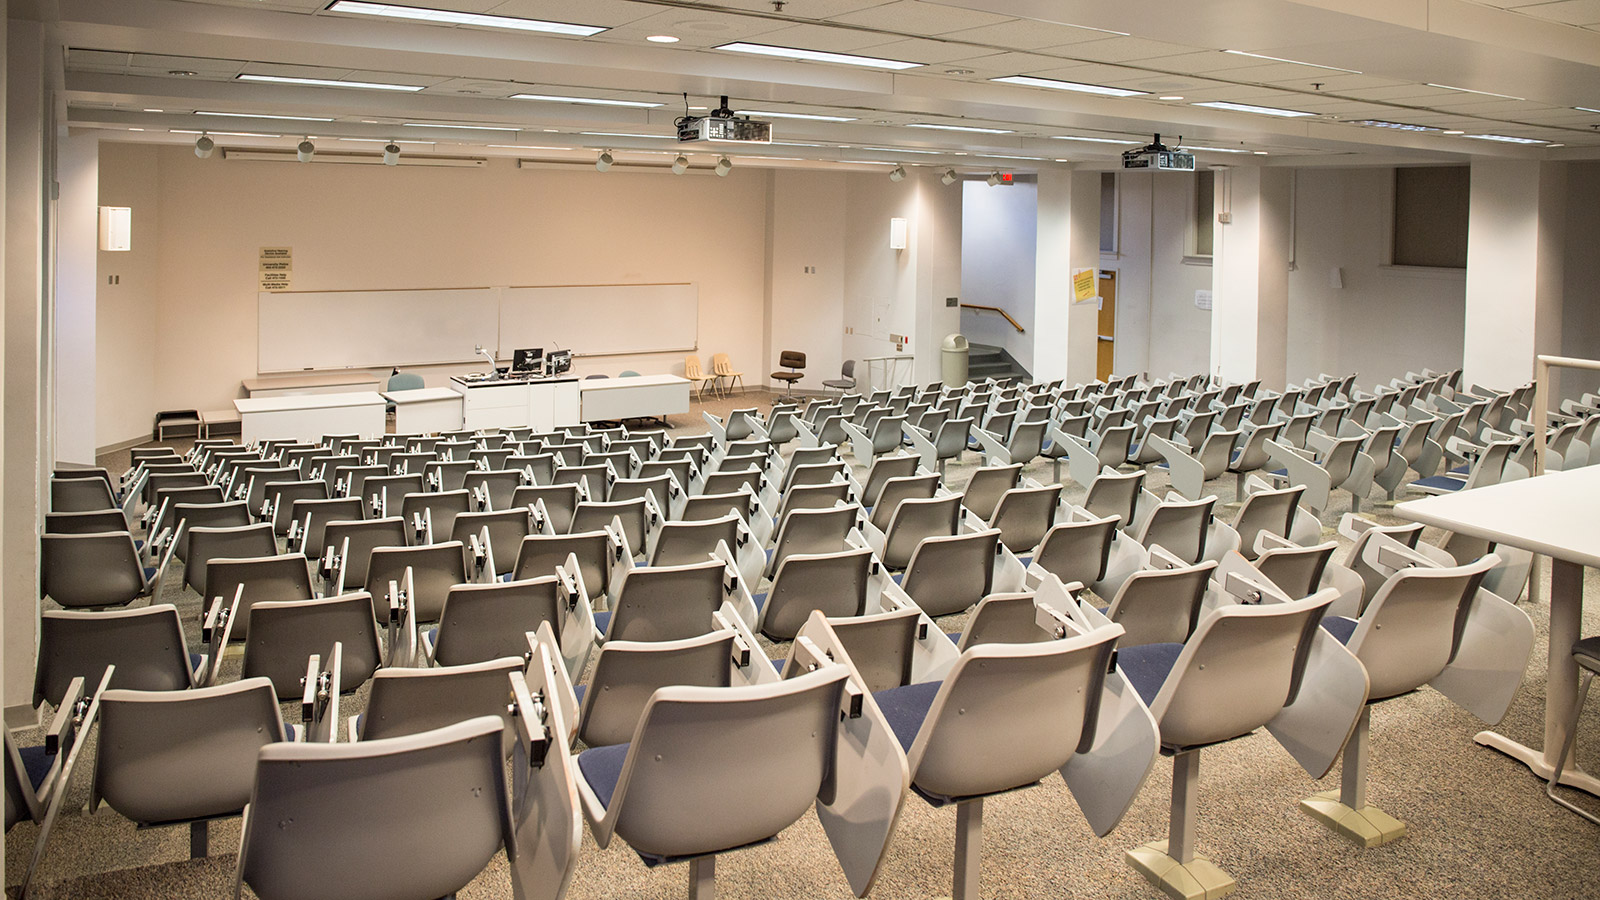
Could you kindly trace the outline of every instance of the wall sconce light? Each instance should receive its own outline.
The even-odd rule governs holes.
[[[905,250],[908,245],[908,226],[907,219],[896,217],[890,219],[890,234],[889,245],[892,250]]]
[[[99,211],[99,249],[105,251],[131,251],[131,208],[123,207],[100,206]]]

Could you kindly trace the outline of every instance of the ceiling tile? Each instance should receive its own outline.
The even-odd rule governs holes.
[[[805,49],[829,52],[851,53],[885,41],[885,36],[875,32],[835,28],[824,25],[796,24],[763,34],[761,42]]]
[[[938,40],[914,38],[893,41],[861,48],[858,52],[881,57],[929,64],[950,62],[971,57],[974,49],[969,45]]]
[[[668,45],[675,49],[705,49],[732,41],[757,39],[765,35],[788,27],[785,23],[763,18],[697,10],[671,9],[605,31],[586,40],[616,43],[642,43],[649,35],[668,34],[680,38],[680,43]]]
[[[1172,56],[1194,49],[1183,45],[1131,37],[1112,37],[1106,40],[1079,43],[1060,48],[1063,54],[1090,60],[1110,62],[1122,62]]]
[[[939,35],[961,30],[1002,23],[1012,20],[1008,16],[911,0],[897,0],[887,4],[860,11],[827,17],[832,21],[921,35]]]
[[[1600,22],[1600,0],[1562,0],[1564,1],[1517,7],[1516,12],[1547,20],[1576,25],[1592,25]]]
[[[1097,30],[1023,19],[1015,19],[997,24],[956,31],[941,35],[945,40],[957,40],[1024,50],[1056,47],[1108,39],[1115,36]]]
[[[490,14],[577,24],[613,27],[648,18],[660,10],[657,6],[624,0],[507,0],[500,2],[490,1]],[[425,0],[430,6],[437,0]]]

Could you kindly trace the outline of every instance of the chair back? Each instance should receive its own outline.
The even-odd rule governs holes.
[[[1057,523],[1047,532],[1031,562],[1055,575],[1065,584],[1076,582],[1086,586],[1094,584],[1105,577],[1112,543],[1116,536],[1119,521],[1115,516]]]
[[[514,844],[502,746],[503,723],[499,718],[481,717],[427,732],[380,741],[335,744],[283,743],[262,747],[239,855],[238,876],[263,900],[420,900],[451,895],[473,880],[503,847]],[[418,773],[426,773],[428,790],[417,791]]]
[[[298,479],[273,482],[264,486],[264,505],[268,508],[274,532],[278,536],[286,535],[293,520],[292,513],[295,502],[300,499],[317,500],[328,499],[328,491],[326,485],[319,480],[302,480]]]
[[[117,509],[118,505],[108,482],[99,478],[66,478],[52,477],[49,482],[50,496],[50,512],[76,512]]]
[[[685,378],[691,380],[702,379],[706,377],[703,372],[700,360],[697,355],[687,355],[685,358]]]
[[[379,547],[402,547],[408,545],[406,520],[397,515],[380,519],[329,522],[325,529],[324,540],[337,551],[344,547],[343,565],[346,585],[366,584],[370,557],[373,550]]]
[[[511,688],[510,673],[524,671],[523,657],[516,655],[470,664],[427,669],[417,668],[387,668],[374,673],[366,711],[359,724],[359,739],[364,742],[421,733],[479,717],[491,716],[500,718],[505,725],[504,735],[508,742],[514,735],[510,714]]]
[[[1039,487],[1010,489],[1001,496],[988,522],[1001,531],[1000,541],[1011,551],[1021,553],[1037,547],[1053,527],[1059,504],[1062,487],[1059,483]]]
[[[1217,564],[1211,560],[1196,565],[1173,569],[1148,569],[1135,572],[1122,584],[1107,611],[1107,616],[1127,630],[1120,645],[1129,646],[1159,643],[1184,643],[1198,624],[1209,580]]]
[[[82,677],[85,683],[98,685],[108,665],[116,667],[110,687],[158,691],[179,691],[193,686],[193,670],[177,608],[168,603],[134,609],[99,612],[43,611],[40,618],[40,637],[33,698],[35,707],[44,702],[59,705],[73,678]]]
[[[743,518],[731,511],[721,517],[693,522],[676,521],[663,523],[656,536],[656,542],[649,561],[651,566],[674,566],[702,562],[713,554],[719,542],[725,543],[730,551],[737,551],[739,531]]]
[[[612,502],[621,502],[641,499],[647,494],[652,494],[659,509],[666,510],[671,499],[673,477],[670,472],[663,472],[648,478],[621,478],[612,484],[609,497]]]
[[[1155,508],[1143,529],[1139,541],[1148,548],[1159,545],[1191,565],[1199,562],[1205,554],[1207,533],[1216,501],[1215,495],[1192,501],[1163,501]]]
[[[1035,643],[1054,639],[1054,635],[1038,625],[1034,592],[1010,592],[989,594],[974,608],[959,639],[959,646],[961,650],[986,643]]]
[[[982,521],[988,521],[992,516],[1003,494],[1016,487],[1020,479],[1022,464],[1019,462],[1002,466],[984,466],[974,470],[962,496],[962,504]]]
[[[920,500],[934,498],[940,484],[939,475],[931,474],[886,478],[872,507],[870,520],[872,525],[882,531],[886,531],[899,507],[904,501],[914,499]],[[960,505],[961,497],[955,496],[956,504]]]
[[[495,563],[495,576],[507,574],[513,570],[517,554],[522,541],[530,532],[529,511],[524,508],[513,508],[501,511],[459,513],[454,522],[451,532],[451,541],[458,541],[462,544],[464,553],[468,552],[474,538],[487,528],[489,541]]]
[[[610,641],[600,650],[584,699],[577,738],[590,747],[629,743],[652,696],[659,688],[671,685],[689,685],[724,688],[731,685],[731,662],[736,634],[723,630],[681,640],[657,642]]]
[[[1103,517],[1114,516],[1119,519],[1119,527],[1128,527],[1133,521],[1134,509],[1142,490],[1145,472],[1141,470],[1126,474],[1102,470],[1089,486],[1083,507],[1096,516]]]
[[[919,609],[907,607],[877,614],[827,619],[838,640],[852,660],[867,689],[873,693],[906,685],[911,679],[914,653],[921,620]]]
[[[886,455],[878,457],[873,462],[863,486],[862,504],[866,506],[875,505],[889,479],[910,477],[916,475],[919,459],[915,456]]]
[[[380,650],[370,595],[364,592],[353,592],[330,597],[307,600],[257,603],[250,610],[241,679],[261,676],[270,679],[281,701],[302,697],[308,657],[325,653],[335,641],[343,644],[340,684],[344,692],[354,691],[367,681],[378,667]]]
[[[654,566],[631,569],[626,575],[618,591],[614,610],[606,635],[606,640],[665,641],[701,635],[713,629],[712,615],[722,606],[724,592],[724,563],[720,560],[708,560],[701,563],[677,566]]]
[[[991,527],[981,532],[928,536],[919,543],[911,555],[902,584],[907,594],[932,618],[967,610],[989,593],[993,580],[993,562],[1001,532]]]
[[[91,802],[103,800],[124,817],[143,825],[199,820],[239,814],[250,800],[259,750],[269,744],[288,740],[272,683],[263,677],[186,691],[107,690],[100,699],[98,747]]]
[[[294,501],[291,510],[291,519],[300,523],[304,529],[305,553],[308,557],[316,558],[322,555],[326,546],[326,529],[329,522],[362,520],[364,516],[364,503],[359,497],[326,499],[298,499]]]
[[[416,620],[420,622],[438,622],[447,595],[451,588],[469,580],[462,546],[456,540],[420,546],[390,546],[373,548],[369,557],[364,589],[372,596],[375,619],[380,623],[387,622],[389,615],[388,595],[390,582],[402,583],[407,569],[412,571],[413,594],[408,598]]]
[[[425,512],[431,522],[435,540],[449,539],[453,535],[457,516],[471,511],[471,492],[463,488],[458,490],[428,492],[420,490],[399,495],[398,505],[385,505],[390,515],[399,515],[404,521],[408,529],[414,529],[417,517]],[[420,476],[397,476],[398,478],[417,479],[417,485],[420,489]]]
[[[1321,581],[1323,573],[1337,544],[1330,542],[1309,547],[1294,545],[1269,549],[1261,553],[1254,561],[1255,568],[1290,598],[1299,599],[1313,594]]]
[[[1261,490],[1249,495],[1240,507],[1234,526],[1240,537],[1240,552],[1252,560],[1256,557],[1255,547],[1258,535],[1264,532],[1288,539],[1301,496],[1305,489],[1304,485],[1294,485],[1280,490]]]
[[[1370,682],[1369,699],[1373,701],[1412,691],[1439,675],[1455,654],[1460,627],[1468,603],[1472,600],[1485,574],[1501,560],[1493,553],[1465,565],[1434,568],[1418,566],[1400,570],[1390,577],[1365,609],[1347,645],[1367,670]]]
[[[807,357],[804,352],[788,350],[783,350],[780,354],[779,366],[793,370],[803,370],[807,364]]]
[[[206,584],[206,572],[209,561],[213,559],[241,559],[277,555],[277,544],[272,525],[266,522],[256,524],[230,527],[188,527],[185,536],[180,542],[180,548],[186,542],[188,551],[184,573],[185,584],[197,592],[203,592]]]
[[[246,638],[250,607],[257,602],[289,601],[310,599],[314,596],[306,558],[298,554],[285,554],[254,558],[215,559],[208,562],[202,598],[206,609],[218,597],[226,604],[230,604],[241,585],[243,590],[230,633],[231,638],[236,640]]]
[[[1229,467],[1232,471],[1243,472],[1254,471],[1267,465],[1270,458],[1270,453],[1266,445],[1267,440],[1277,440],[1283,428],[1283,423],[1260,424],[1252,430]]]
[[[425,387],[425,381],[422,375],[409,372],[398,372],[390,376],[386,384],[386,390],[390,392],[421,389]]]
[[[45,513],[45,534],[93,534],[124,531],[128,530],[128,521],[119,509],[53,513]]]
[[[540,624],[549,621],[559,640],[563,618],[559,580],[553,574],[491,584],[462,584],[454,586],[448,593],[440,619],[433,659],[441,665],[461,665],[484,662],[510,656],[521,657],[528,649],[526,633],[537,632]]]
[[[829,618],[859,616],[865,613],[872,560],[871,550],[863,547],[828,553],[800,553],[789,555],[776,567],[766,598],[761,621],[761,631],[774,640],[793,640],[814,610],[820,610]]]
[[[40,594],[67,608],[92,608],[125,605],[144,593],[147,585],[139,554],[131,534],[125,530],[80,534],[45,534],[41,536]]]
[[[646,498],[612,503],[580,502],[575,510],[570,526],[570,533],[576,533],[600,530],[612,524],[613,519],[619,519],[630,550],[636,554],[644,551],[650,513]]]

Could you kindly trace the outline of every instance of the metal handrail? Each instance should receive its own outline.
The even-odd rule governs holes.
[[[991,311],[1001,315],[1015,328],[1018,333],[1025,333],[1025,329],[1007,312],[999,307],[987,305],[981,305],[962,303],[959,308],[966,309],[970,309],[982,311]]]
[[[1600,370],[1600,360],[1596,360],[1548,355],[1538,355],[1536,359],[1534,407],[1533,417],[1534,421],[1535,475],[1544,474],[1547,436],[1550,371],[1551,367],[1558,367]]]

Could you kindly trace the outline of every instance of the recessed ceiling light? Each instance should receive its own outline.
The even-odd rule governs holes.
[[[862,150],[895,153],[907,153],[931,155],[948,155],[948,151],[936,150],[927,150],[898,148],[876,147],[861,147]]]
[[[1264,156],[1269,155],[1268,151],[1252,151],[1253,155],[1260,155]]]
[[[1494,97],[1504,99],[1522,101],[1526,98],[1478,90],[1433,83],[1425,83],[1426,86],[1448,90]]]
[[[1126,139],[1120,139],[1097,137],[1060,135],[1053,135],[1051,139],[1084,142],[1125,145],[1139,143],[1139,141]]]
[[[658,108],[663,103],[653,102],[564,96],[520,93],[512,95],[510,99],[567,103],[571,104],[636,108]]]
[[[520,128],[505,126],[496,126],[415,122],[404,122],[403,127],[443,128],[448,129],[497,131],[512,132],[520,131]]]
[[[1448,135],[1463,135],[1465,132],[1461,130],[1446,130],[1441,133]]]
[[[800,60],[835,63],[881,69],[900,70],[920,67],[924,64],[890,59],[810,50],[744,42],[732,42],[717,46],[712,49]]]
[[[966,68],[957,67],[957,68],[944,69],[944,74],[956,76],[962,76],[974,74],[974,70]]]
[[[1596,109],[1583,107],[1573,107],[1573,109],[1577,111],[1581,111],[1593,113],[1600,113],[1600,109]],[[145,110],[148,112],[149,110]]]
[[[192,114],[202,116],[211,116],[298,121],[330,122],[335,121],[332,117],[297,116],[230,112],[197,110]]]
[[[388,144],[389,143],[434,146],[436,142],[432,141],[411,140],[403,139],[386,139],[348,138],[338,138],[337,140],[344,142],[355,142]]]
[[[1164,95],[1157,98],[1162,101],[1181,101],[1185,99],[1183,96],[1175,95]]]
[[[198,72],[190,70],[175,69],[173,70],[168,70],[168,75],[184,77],[199,75]]]
[[[148,113],[163,113],[164,109],[147,108],[142,111]]]
[[[637,133],[592,132],[578,132],[579,136],[623,137],[630,138],[653,139],[667,139],[673,137],[672,135]]]
[[[549,151],[576,150],[579,148],[549,146],[488,144],[486,147],[502,149]]]
[[[1012,130],[970,126],[945,125],[933,123],[909,123],[904,127],[913,128],[989,134],[1012,134]]]
[[[1075,82],[1027,76],[1008,76],[990,79],[995,82],[1117,97],[1145,96],[1146,92]]]
[[[1363,74],[1362,72],[1352,69],[1272,56],[1250,52],[1235,50],[1223,50],[1224,53],[1304,66],[1355,74]]]
[[[1312,116],[1316,114],[1309,112],[1262,106],[1222,101],[1193,103],[1195,106],[1287,118]]]
[[[976,153],[975,156],[986,158],[991,158],[1034,161],[1049,161],[1045,158],[1028,156],[1010,155],[991,153]]]
[[[1466,138],[1506,143],[1517,144],[1545,144],[1546,142],[1540,140],[1518,137],[1494,134],[1470,134],[1465,136]]]
[[[1563,143],[1551,143],[1546,145],[1547,148],[1557,148],[1567,146]]]
[[[212,136],[271,138],[278,138],[283,136],[279,134],[272,134],[248,132],[238,132],[204,131],[192,129],[169,129],[168,133],[177,134],[192,134],[197,135],[208,134]]]
[[[777,146],[815,147],[822,147],[827,145],[815,143],[776,141],[772,141],[770,145]]]
[[[130,127],[126,130],[140,132],[142,132],[146,129],[139,127]]]
[[[846,122],[857,121],[852,117],[784,112],[753,110],[737,110],[735,114],[745,116],[755,116],[771,118],[778,118],[832,122]]]
[[[679,42],[680,39],[675,36],[662,34],[647,36],[646,40],[650,42],[668,44]]]
[[[235,79],[241,81],[291,84],[300,85],[366,89],[408,92],[416,92],[424,90],[424,86],[387,83],[324,79],[284,76],[247,74],[238,74]]]
[[[1178,150],[1191,152],[1214,152],[1239,154],[1250,153],[1251,151],[1241,148],[1198,147],[1185,145],[1177,148]]]
[[[398,18],[435,24],[464,25],[585,37],[607,30],[602,27],[493,15],[390,4],[365,2],[358,0],[337,0],[326,9],[331,12],[339,12],[380,17]]]

